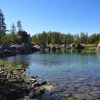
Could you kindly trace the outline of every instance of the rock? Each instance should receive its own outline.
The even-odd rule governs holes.
[[[5,57],[6,56],[15,56],[16,54],[16,52],[15,51],[7,50],[8,49],[4,50]]]
[[[13,50],[15,50],[17,54],[27,54],[32,53],[32,46],[28,43],[24,43],[23,41],[23,43],[19,45],[20,44],[16,44],[11,46]]]
[[[41,84],[36,82],[34,85],[34,89],[36,87],[40,87],[41,85]]]
[[[23,72],[25,69],[22,65],[21,67],[23,68],[18,68],[17,70],[17,68],[14,70],[7,70],[6,68],[2,68],[5,66],[2,67],[0,64],[0,86],[3,88],[0,88],[0,98],[1,98],[0,100],[2,100],[2,96],[3,96],[3,100],[16,100],[16,99],[20,100],[24,100],[26,99],[25,96],[28,96],[28,100],[31,100],[37,98],[41,95],[45,93],[45,91],[44,86],[48,83],[45,81],[41,83],[38,83],[36,79],[36,77],[32,76],[27,79],[26,79],[28,77],[25,77],[25,79],[24,80],[22,76],[20,76],[24,74],[23,73]],[[20,75],[21,74],[18,71],[22,72],[21,73],[22,74]]]
[[[41,95],[45,93],[45,90],[43,89],[39,89],[37,93],[39,93],[39,95]]]
[[[41,95],[45,93],[45,90],[40,88],[37,89],[37,90],[33,92],[32,90],[29,94],[29,99],[33,99],[40,96]]]
[[[32,99],[36,97],[35,93],[34,92],[30,92],[29,95],[29,99]]]
[[[7,43],[3,43],[2,47],[4,51],[6,49],[7,50],[11,50],[11,44],[10,44],[6,42]]]
[[[29,82],[31,83],[36,83],[38,81],[36,80],[32,81]]]
[[[0,100],[4,100],[4,99],[3,95],[0,95]]]
[[[32,48],[33,53],[34,52],[40,51],[40,47],[34,46]]]
[[[22,54],[29,54],[28,47],[27,45],[23,44],[19,45],[17,45],[16,48],[17,52],[18,51]]]
[[[35,78],[29,78],[29,81],[34,83],[36,80]]]
[[[29,100],[29,96],[24,96],[24,98],[20,100]]]
[[[44,89],[50,92],[53,91],[54,91],[54,87],[51,85],[46,85],[48,86],[44,86]]]
[[[5,73],[4,72],[2,69],[0,72],[0,75]]]
[[[100,52],[100,42],[97,46],[96,50],[98,51],[96,52]]]
[[[5,56],[5,52],[1,49],[0,50],[0,57],[4,57]]]
[[[56,51],[56,47],[53,47],[51,48],[54,53]]]
[[[42,85],[46,85],[48,83],[45,81],[40,84]]]
[[[70,48],[73,49],[84,49],[85,47],[80,44],[71,44]]]
[[[4,95],[6,99],[4,100],[15,100],[20,98],[24,95],[22,95],[22,91],[20,91],[17,89],[6,89],[4,93],[6,95]]]

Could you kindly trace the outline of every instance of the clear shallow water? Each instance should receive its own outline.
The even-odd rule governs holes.
[[[78,95],[80,99],[81,98],[90,99],[90,100],[96,98],[96,97],[100,97],[100,76],[100,56],[99,56],[95,54],[83,54],[79,53],[73,54],[43,54],[35,53],[37,54],[25,55],[17,55],[19,56],[11,57],[7,58],[8,61],[23,61],[28,63],[29,65],[29,67],[28,72],[32,75],[37,75],[39,78],[39,80],[43,80],[50,81],[54,84],[58,86],[59,86],[59,90],[50,94],[47,93],[43,98],[45,100],[48,96],[48,99],[46,100],[66,100],[66,98],[68,98],[67,94],[68,95],[72,95],[70,96],[68,97],[77,97],[75,96]],[[81,93],[82,95],[79,94]],[[94,94],[95,92],[95,96]],[[90,95],[87,95],[88,94]]]

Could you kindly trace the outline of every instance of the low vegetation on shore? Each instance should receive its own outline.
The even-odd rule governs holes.
[[[26,63],[13,62],[9,62],[2,60],[0,60],[0,100],[17,100],[15,99],[19,100],[17,99],[22,100],[27,100],[25,99],[32,100],[34,99],[34,98],[38,100],[42,95],[43,94],[45,93],[45,90],[50,91],[48,92],[53,91],[54,91],[55,87],[49,82],[46,81],[40,82],[37,81],[36,77],[28,75],[27,74],[26,70],[28,66]]]

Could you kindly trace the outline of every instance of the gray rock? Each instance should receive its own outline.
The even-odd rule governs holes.
[[[83,45],[79,44],[71,44],[70,48],[73,49],[84,49],[85,47]]]

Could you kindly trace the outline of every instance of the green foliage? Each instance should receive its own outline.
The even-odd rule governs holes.
[[[15,40],[18,39],[18,35],[16,34],[17,35],[9,34],[5,34],[7,35],[3,35],[0,40],[2,42],[15,43]]]
[[[50,32],[44,32],[36,34],[32,36],[32,43],[35,44],[41,45],[45,43],[54,45],[55,44],[60,44],[58,45],[66,43],[65,42],[65,40],[67,44],[77,43],[78,45],[78,43],[81,44],[79,43],[84,44],[92,44],[96,43],[96,44],[100,42],[100,32],[99,34],[95,34],[95,33],[89,36],[88,37],[88,33],[83,33],[82,31],[79,35],[78,33],[76,34],[71,34],[69,33],[65,34],[58,32],[54,32],[48,31]]]
[[[25,31],[18,31],[18,35],[19,35],[21,40],[24,41],[29,41],[30,35]]]
[[[61,36],[61,35],[63,35],[58,32],[42,32],[44,33],[40,33],[32,36],[32,43],[35,44],[39,44],[39,45],[47,43],[48,44],[61,44],[62,39]]]
[[[16,28],[14,24],[14,23],[12,23],[11,28],[11,32],[14,36],[16,32]]]
[[[17,22],[18,31],[22,31],[22,27],[21,22],[19,19]]]
[[[36,34],[32,36],[32,39],[30,36],[26,31],[22,31],[22,27],[21,22],[20,20],[17,21],[18,33],[18,35],[15,34],[16,30],[16,28],[13,22],[13,25],[12,23],[11,30],[11,34],[6,34],[5,30],[6,31],[7,31],[6,29],[5,18],[3,13],[1,9],[0,10],[0,41],[3,42],[15,43],[16,41],[20,43],[24,41],[25,42],[32,40],[31,41],[31,43],[37,45],[35,44],[41,45],[46,44],[50,44],[54,45],[57,44],[59,45],[67,43],[68,44],[76,43],[79,44],[77,43],[86,44],[95,44],[93,43],[98,44],[100,41],[100,33],[98,34],[95,33],[89,36],[88,37],[88,33],[81,32],[80,34],[76,33],[78,34],[71,34],[69,33],[65,34],[58,32],[51,32],[53,31],[46,32],[44,31],[41,33]],[[18,36],[19,34],[20,38],[19,40]]]
[[[31,40],[29,33],[28,35],[26,31],[21,31],[15,34],[9,33],[11,34],[2,35],[1,40],[0,38],[0,42],[6,43],[6,42],[11,44],[15,44],[16,43],[21,44],[22,42],[26,42],[30,41],[30,38]],[[19,37],[20,37],[20,38],[19,39]]]
[[[4,33],[5,35],[6,27],[4,15],[1,9],[0,10],[0,38]]]
[[[16,73],[18,77],[22,80],[26,78],[26,74],[23,72],[18,70],[18,69],[27,68],[28,66],[28,64],[17,62],[9,62],[2,60],[0,60],[0,67],[4,68],[4,70],[8,73],[13,73],[11,74]],[[14,78],[14,76],[12,74],[9,78],[9,80],[13,80]]]
[[[23,64],[19,62],[8,62],[4,60],[0,60],[0,66],[1,66],[9,71],[12,71],[17,69],[22,68],[22,66]],[[27,65],[26,64],[26,66],[27,66]]]

